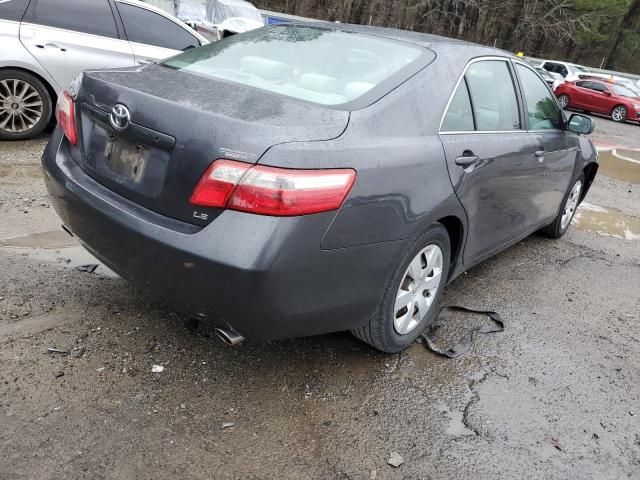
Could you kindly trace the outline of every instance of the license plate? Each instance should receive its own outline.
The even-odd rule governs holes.
[[[143,145],[136,144],[126,139],[112,134],[108,134],[105,144],[104,151],[104,157],[106,166],[110,171],[118,176],[124,177],[136,183],[141,182],[144,177],[145,170],[149,159],[150,149]]]

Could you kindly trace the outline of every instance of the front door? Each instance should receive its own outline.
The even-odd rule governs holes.
[[[442,124],[440,137],[445,150],[449,172],[454,189],[467,214],[468,222],[467,242],[464,253],[464,263],[471,263],[490,254],[505,244],[531,230],[544,215],[536,201],[536,196],[539,192],[538,178],[540,173],[539,160],[536,148],[529,133],[523,128],[514,80],[515,76],[509,60],[481,59],[470,64],[453,97]]]
[[[126,40],[120,39],[108,0],[66,0],[62,2],[58,0],[32,0],[25,14],[20,29],[20,39],[24,46],[49,73],[54,78],[60,89],[65,89],[80,72],[87,69],[135,66],[132,48]]]
[[[543,221],[556,216],[572,177],[577,154],[577,143],[574,136],[565,131],[565,121],[561,110],[554,96],[546,85],[532,69],[523,63],[517,62],[515,67],[523,95],[527,127],[536,150],[536,156],[538,163],[535,175],[535,182],[539,191],[534,192],[532,200],[537,212],[539,212],[538,221]]]

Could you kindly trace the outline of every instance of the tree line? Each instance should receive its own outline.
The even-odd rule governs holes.
[[[391,27],[437,34],[494,46],[514,52],[522,51],[528,56],[570,61],[589,66],[640,74],[640,0],[254,0],[257,7],[269,10],[332,21]]]

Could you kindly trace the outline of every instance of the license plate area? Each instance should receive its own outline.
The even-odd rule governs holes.
[[[149,198],[157,198],[162,193],[169,164],[171,151],[174,144],[174,138],[132,123],[124,132],[117,132],[108,125],[108,117],[106,113],[86,106],[82,113],[82,132],[83,162],[96,178],[107,186],[121,193],[133,192]]]
[[[140,145],[108,132],[103,155],[105,166],[110,173],[125,180],[129,180],[137,185],[142,182],[144,178],[145,168],[148,162],[151,150],[148,146]]]

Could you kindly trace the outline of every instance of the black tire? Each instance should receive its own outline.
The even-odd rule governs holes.
[[[570,102],[570,97],[566,94],[562,94],[557,97],[559,102],[561,106],[564,104],[563,108],[564,109],[565,109],[569,108]],[[562,99],[565,98],[566,98],[566,105],[565,103],[564,105],[565,100]]]
[[[353,335],[377,349],[387,353],[396,353],[406,348],[413,343],[429,324],[434,321],[439,310],[439,302],[449,273],[451,253],[450,240],[446,229],[441,224],[437,223],[428,228],[414,243],[399,263],[387,284],[380,302],[375,312],[366,326],[351,331]],[[436,245],[441,249],[443,261],[440,283],[427,313],[417,326],[408,333],[403,335],[397,333],[394,326],[394,309],[397,292],[411,261],[419,254],[421,250],[430,245]]]
[[[628,113],[627,108],[623,105],[616,105],[612,110],[610,115],[611,119],[615,122],[624,123],[628,118]],[[618,111],[623,112],[621,116],[616,115],[617,110]]]
[[[578,203],[571,213],[568,222],[563,226],[562,220],[566,210],[569,199],[574,188],[579,181],[581,184],[581,188],[579,195],[581,198],[585,185],[585,176],[582,172],[571,184],[563,199],[562,206],[559,211],[557,216],[554,220],[553,223],[541,230],[541,232],[550,237],[556,239],[561,238],[567,231],[575,214],[578,204],[579,206],[580,199],[578,199]]]
[[[41,116],[33,125],[22,131],[10,131],[10,128],[0,127],[0,140],[23,140],[35,137],[43,131],[47,126],[52,117],[53,108],[51,95],[42,81],[33,75],[20,70],[8,69],[4,70],[0,70],[0,94],[8,99],[8,93],[1,82],[7,81],[7,85],[12,84],[10,80],[15,80],[26,83],[35,90],[39,96],[42,104]],[[0,116],[0,125],[2,124],[2,120]],[[3,102],[0,98],[0,106]]]

